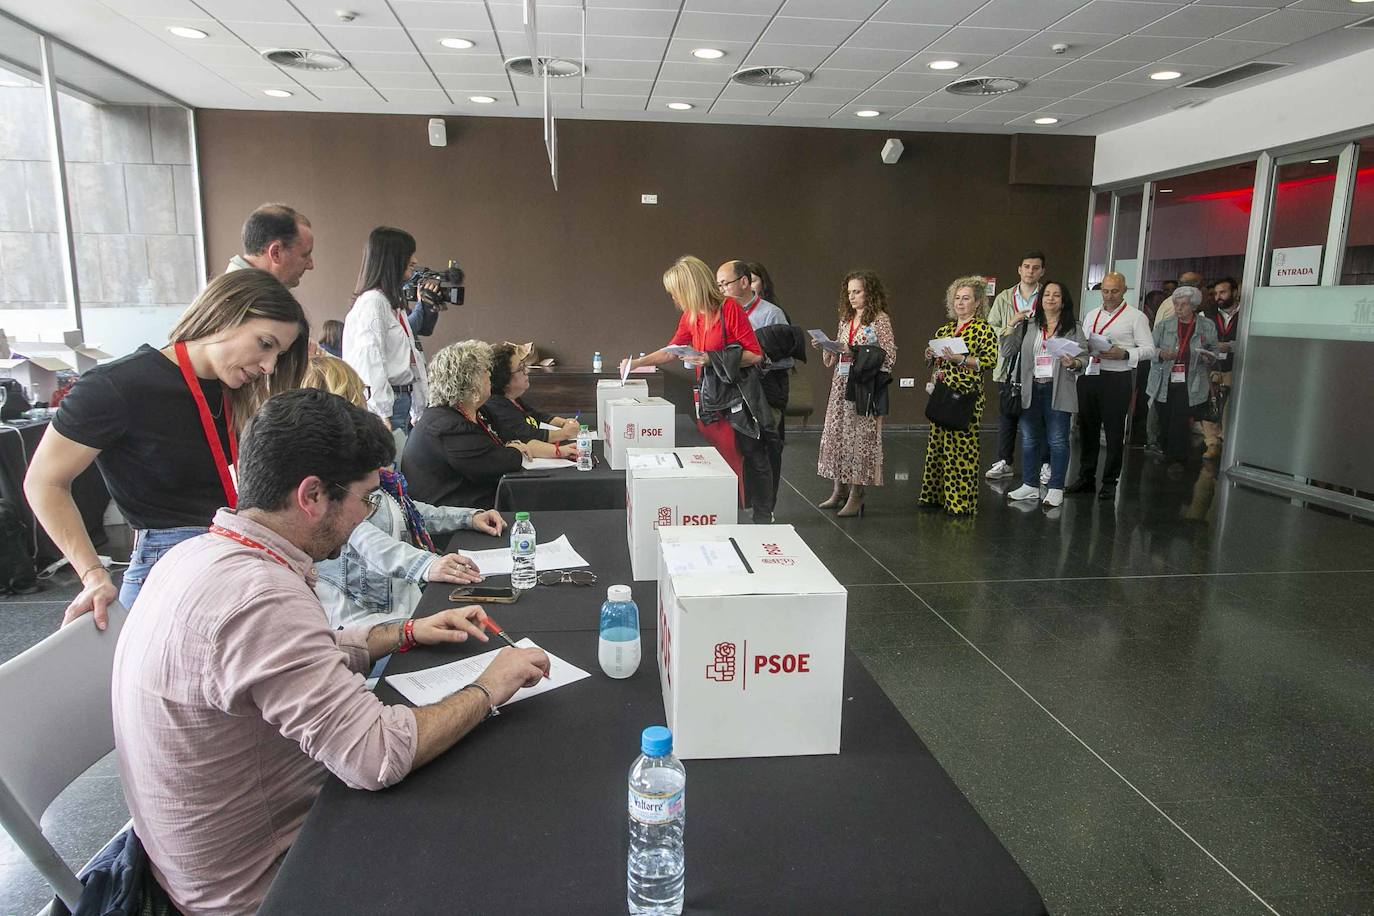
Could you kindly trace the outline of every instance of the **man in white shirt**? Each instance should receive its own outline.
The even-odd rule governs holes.
[[[304,272],[313,269],[313,233],[309,219],[288,206],[277,202],[260,205],[246,220],[242,232],[243,253],[231,257],[225,272],[243,269],[261,269],[271,274],[288,288],[298,287]]]
[[[1066,489],[1067,494],[1089,493],[1095,490],[1100,434],[1104,424],[1106,429],[1106,458],[1101,488],[1097,490],[1099,499],[1106,501],[1114,499],[1121,469],[1127,415],[1134,390],[1134,372],[1139,362],[1153,360],[1155,353],[1150,323],[1144,313],[1125,303],[1126,279],[1120,272],[1110,272],[1105,275],[1100,288],[1102,305],[1084,315],[1082,326],[1085,334],[1106,338],[1110,345],[1106,350],[1093,347],[1089,336],[1091,359],[1077,382],[1080,432],[1080,479]]]
[[[1017,314],[1032,315],[1039,302],[1042,290],[1041,282],[1046,268],[1045,254],[1036,248],[1024,253],[1018,267],[1019,283],[998,293],[988,314],[988,322],[996,333],[1000,335]],[[985,474],[988,479],[1008,478],[1017,473],[1012,465],[1017,437],[1019,414],[1009,415],[1004,413],[1000,415],[997,451],[997,460]],[[993,377],[999,388],[1008,383],[1008,360],[999,353]],[[1041,476],[1043,484],[1049,480],[1049,464],[1042,462]]]

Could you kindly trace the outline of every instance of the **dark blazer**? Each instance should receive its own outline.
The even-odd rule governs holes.
[[[856,415],[865,416],[886,416],[889,410],[889,400],[888,389],[892,380],[891,374],[881,369],[886,356],[885,350],[879,346],[861,345],[853,348],[853,360],[846,384],[845,399],[854,403]]]
[[[515,449],[496,442],[478,425],[470,421],[455,408],[447,406],[431,406],[423,412],[408,437],[399,467],[408,481],[412,499],[438,506],[457,506],[485,509],[494,507],[497,485],[504,474],[519,471],[522,466],[522,455]],[[478,415],[492,425],[483,411]]]
[[[503,441],[549,441],[549,431],[540,429],[538,424],[551,422],[553,415],[538,410],[522,400],[514,400],[503,395],[493,394],[481,409],[490,419],[494,430]]]

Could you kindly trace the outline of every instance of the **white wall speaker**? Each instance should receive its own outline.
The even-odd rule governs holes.
[[[889,138],[882,147],[881,156],[882,161],[887,164],[896,164],[904,152],[904,145],[900,139],[894,138]]]
[[[436,147],[443,147],[447,145],[446,126],[444,119],[440,118],[433,118],[428,121],[428,137],[430,145]]]

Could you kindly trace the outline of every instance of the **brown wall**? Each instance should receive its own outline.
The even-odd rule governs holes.
[[[677,317],[660,281],[662,271],[681,253],[697,254],[713,266],[730,257],[760,260],[771,269],[782,304],[798,325],[834,333],[840,280],[853,267],[878,270],[888,288],[899,349],[897,374],[917,377],[915,390],[894,391],[892,423],[924,423],[924,344],[943,320],[943,292],[950,279],[966,273],[995,274],[1001,287],[1012,281],[1023,248],[1042,247],[1051,259],[1050,273],[1079,288],[1087,203],[1086,187],[1009,185],[1010,136],[594,121],[559,122],[560,192],[551,186],[539,119],[448,118],[448,147],[427,146],[424,117],[339,114],[285,114],[210,110],[197,113],[198,142],[211,275],[238,250],[241,221],[261,201],[284,200],[311,217],[316,237],[316,266],[297,291],[315,324],[346,313],[367,233],[378,224],[398,225],[417,236],[420,261],[438,266],[456,257],[468,273],[467,306],[443,316],[427,351],[462,338],[531,340],[566,364],[587,365],[598,348],[610,367],[624,353],[654,350],[669,338]],[[878,152],[889,135],[901,138],[907,149],[898,165],[883,165]],[[804,370],[822,406],[829,379],[815,358]],[[640,205],[640,193],[658,193],[658,206]],[[1066,147],[1066,158],[1077,158],[1081,146]]]

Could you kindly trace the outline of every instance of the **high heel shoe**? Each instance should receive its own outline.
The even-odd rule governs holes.
[[[836,483],[830,497],[826,500],[817,504],[818,508],[831,509],[839,507],[845,503],[848,495],[848,486]]]
[[[837,517],[847,517],[862,516],[864,512],[864,505],[865,491],[863,486],[856,485],[851,488],[849,497],[843,508],[837,513]]]

